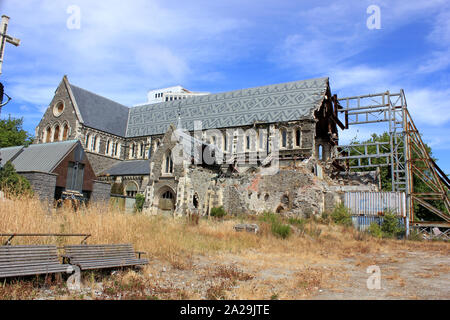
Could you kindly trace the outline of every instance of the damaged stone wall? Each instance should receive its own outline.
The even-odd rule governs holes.
[[[223,193],[223,204],[226,211],[232,213],[261,213],[265,211],[269,211],[281,213],[291,213],[295,215],[305,215],[317,214],[322,212],[339,201],[339,196],[332,190],[327,182],[319,178],[313,174],[305,163],[295,169],[281,169],[276,175],[261,175],[256,172],[254,173],[242,174],[238,177],[224,180],[218,184]]]

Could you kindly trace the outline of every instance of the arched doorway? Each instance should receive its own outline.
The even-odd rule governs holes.
[[[125,195],[129,197],[135,197],[138,191],[138,187],[136,183],[132,181],[131,181],[126,185],[125,190]]]
[[[176,196],[175,192],[169,187],[164,187],[162,188],[161,188],[159,193],[158,208],[161,213],[167,214],[171,214],[175,211]]]

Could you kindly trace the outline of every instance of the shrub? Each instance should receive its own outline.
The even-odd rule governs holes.
[[[0,170],[0,189],[10,194],[15,196],[30,195],[33,193],[29,181],[24,177],[18,174],[15,169],[13,164],[9,160]]]
[[[290,225],[282,223],[282,220],[279,215],[267,211],[265,212],[264,212],[260,218],[261,221],[270,224],[271,228],[271,232],[276,236],[280,237],[284,239],[290,236],[292,230],[291,229]],[[291,220],[294,221],[296,220]]]
[[[372,222],[369,227],[368,230],[369,234],[370,234],[375,237],[380,238],[382,238],[383,234],[381,228],[378,223],[374,222]]]
[[[210,216],[218,218],[222,218],[227,215],[227,213],[224,209],[223,206],[219,206],[221,207],[213,207],[210,212]]]
[[[291,228],[289,225],[280,223],[278,222],[274,222],[276,223],[272,223],[271,230],[273,234],[282,238],[282,239],[286,239],[291,233]]]
[[[142,212],[144,203],[145,203],[145,196],[142,194],[136,194],[135,201],[135,208],[134,206],[135,212]]]
[[[350,213],[348,208],[347,208],[341,203],[335,207],[331,215],[332,220],[337,224],[339,224],[345,226],[352,226],[352,221]]]
[[[400,235],[403,231],[401,227],[399,226],[399,222],[397,216],[393,213],[389,211],[387,211],[384,216],[383,222],[381,226],[381,231],[383,232],[383,236],[388,237],[395,237]]]

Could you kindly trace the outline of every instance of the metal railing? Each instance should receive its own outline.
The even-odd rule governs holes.
[[[7,241],[3,243],[5,244],[3,245],[11,245],[11,242],[13,238],[18,236],[22,237],[27,236],[33,237],[38,236],[46,236],[67,237],[84,237],[82,241],[81,240],[81,244],[86,244],[87,239],[92,235],[90,234],[72,234],[52,233],[2,233],[1,235],[0,233],[0,237],[9,237]]]

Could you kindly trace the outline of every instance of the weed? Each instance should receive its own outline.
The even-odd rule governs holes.
[[[224,209],[223,206],[219,206],[221,207],[213,207],[210,212],[210,216],[217,218],[219,218],[219,219],[224,217],[228,214],[227,213]]]
[[[285,224],[277,223],[273,223],[271,227],[271,230],[273,234],[282,238],[283,239],[285,239],[289,237],[291,233],[291,228],[289,225]]]
[[[352,221],[350,213],[348,208],[347,208],[341,203],[335,207],[331,215],[332,220],[337,224],[339,224],[345,226],[352,226]]]
[[[242,271],[233,266],[218,266],[213,274],[213,277],[218,277],[233,280],[246,281],[250,280],[254,278],[255,277]]]
[[[381,228],[378,223],[374,222],[372,222],[369,227],[368,229],[368,233],[374,237],[378,238],[382,238],[383,234]]]
[[[226,299],[226,292],[232,285],[228,279],[217,284],[214,284],[207,289],[206,294],[206,298],[209,300],[222,300]]]
[[[383,232],[383,236],[386,237],[395,237],[400,236],[403,230],[399,225],[399,220],[395,214],[389,211],[386,211],[384,217],[383,222],[381,226],[381,231]]]
[[[306,222],[306,220],[304,219],[291,217],[291,218],[288,219],[288,223],[297,227],[302,228],[303,228]]]

